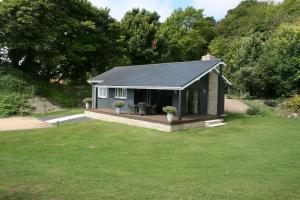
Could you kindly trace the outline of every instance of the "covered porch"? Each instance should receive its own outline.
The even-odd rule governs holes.
[[[208,121],[206,120],[222,119],[224,118],[214,115],[185,115],[180,118],[182,119],[180,119],[176,116],[174,120],[172,122],[168,122],[166,116],[166,114],[161,114],[145,115],[131,114],[127,111],[122,111],[121,114],[116,114],[116,113],[115,109],[103,108],[99,108],[95,109],[89,109],[85,111],[96,113],[125,118],[138,120],[155,123],[169,125],[177,125],[190,123]]]

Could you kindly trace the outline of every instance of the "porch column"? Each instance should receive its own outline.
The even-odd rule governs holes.
[[[181,120],[182,118],[182,91],[180,90],[178,90],[178,108],[177,112],[178,116],[178,120]]]
[[[92,100],[93,98],[92,104],[92,108],[95,109],[97,108],[97,95],[98,97],[97,92],[97,87],[93,86],[92,87]]]

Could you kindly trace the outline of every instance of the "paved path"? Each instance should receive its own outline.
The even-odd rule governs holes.
[[[59,122],[59,123],[63,122],[72,121],[79,121],[91,119],[87,117],[86,118],[85,114],[77,114],[75,115],[67,116],[51,119],[43,119],[43,121],[45,121],[47,123],[51,124],[55,124]]]

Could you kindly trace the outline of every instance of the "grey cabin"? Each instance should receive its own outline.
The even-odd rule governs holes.
[[[202,56],[202,60],[194,61],[167,63],[116,67],[93,78],[88,81],[92,86],[92,97],[93,101],[92,106],[93,109],[114,109],[113,102],[117,100],[123,101],[126,105],[122,108],[122,112],[129,112],[138,105],[142,103],[152,110],[142,114],[162,114],[162,108],[165,106],[172,106],[176,107],[177,111],[176,115],[178,120],[187,115],[203,115],[222,116],[224,113],[224,91],[226,86],[231,84],[223,75],[223,69],[226,65],[222,60],[216,59],[210,55]]]

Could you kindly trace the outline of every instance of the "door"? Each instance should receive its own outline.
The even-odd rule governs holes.
[[[199,113],[199,89],[193,88],[189,89],[187,89],[185,95],[185,113],[188,114],[193,114],[195,115]]]

